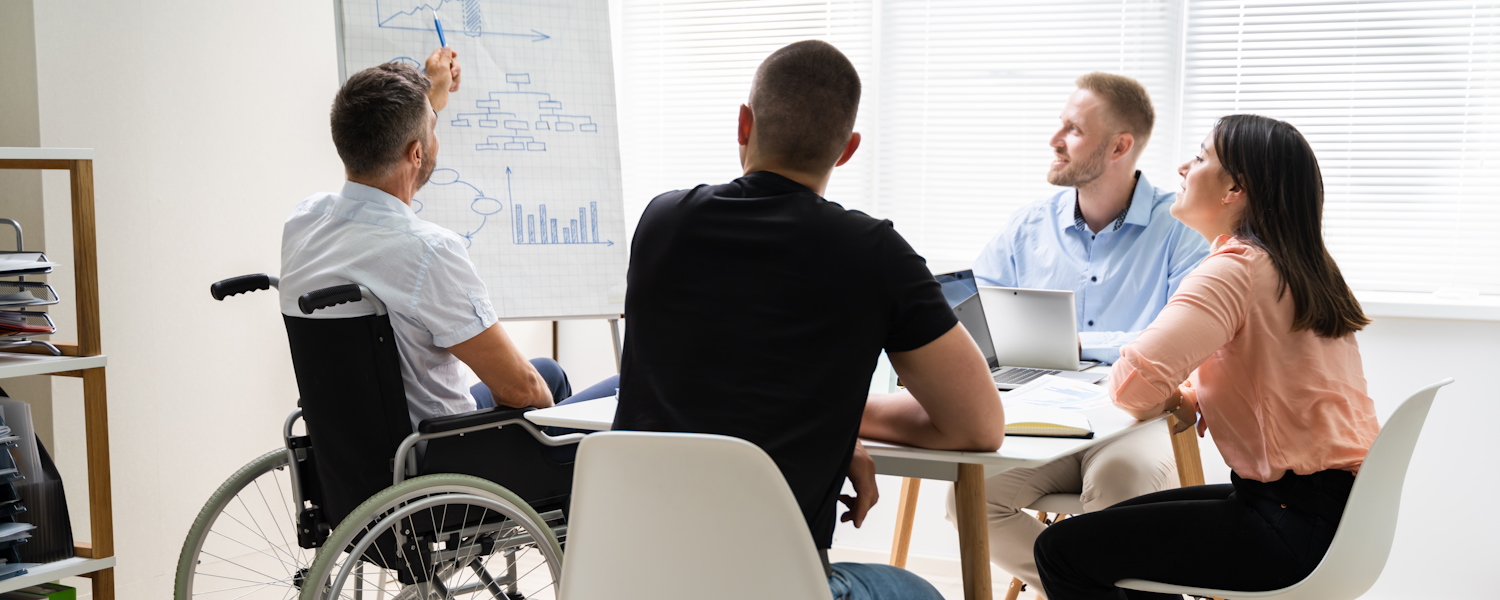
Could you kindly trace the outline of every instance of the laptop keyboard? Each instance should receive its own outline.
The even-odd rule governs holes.
[[[1045,375],[1053,375],[1061,372],[1057,370],[1014,367],[1004,372],[995,374],[994,379],[997,384],[1019,385],[1024,384]]]

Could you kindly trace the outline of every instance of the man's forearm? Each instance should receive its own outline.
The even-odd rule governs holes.
[[[542,378],[533,371],[529,381],[523,382],[502,388],[491,388],[494,401],[497,406],[503,406],[511,408],[547,408],[554,404],[551,392]]]
[[[925,448],[952,450],[976,450],[968,440],[938,429],[928,414],[910,393],[904,390],[890,394],[871,394],[868,399],[861,424],[860,433],[861,437]]]

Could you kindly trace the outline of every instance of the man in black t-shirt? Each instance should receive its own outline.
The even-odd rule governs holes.
[[[859,77],[846,57],[829,44],[807,40],[774,52],[757,70],[748,104],[740,107],[738,134],[744,176],[727,184],[669,192],[654,199],[642,215],[632,243],[626,303],[627,329],[615,429],[723,434],[748,440],[766,451],[784,474],[820,551],[831,545],[839,499],[851,508],[842,518],[859,526],[876,496],[872,462],[858,442],[859,434],[932,448],[995,450],[1003,438],[1003,414],[986,363],[949,308],[924,261],[886,221],[843,208],[820,197],[834,168],[850,159],[861,139],[852,131],[860,93]],[[915,575],[886,565],[831,564],[830,585],[836,599],[940,598],[935,589]],[[865,400],[880,351],[887,351],[912,394]],[[846,475],[854,484],[855,496],[839,496]]]

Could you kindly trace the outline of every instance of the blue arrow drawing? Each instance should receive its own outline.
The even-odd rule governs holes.
[[[457,23],[463,26],[452,31],[472,37],[495,36],[530,38],[533,43],[548,40],[552,37],[534,29],[529,29],[529,33],[499,32],[485,30],[484,17],[480,0],[438,0],[435,4],[425,3],[417,5],[409,10],[395,12],[388,15],[379,0],[376,0],[378,25],[379,28],[435,32],[434,28],[423,13],[428,10],[438,14],[444,6],[456,1],[460,4],[463,18],[460,22],[443,18],[447,32],[449,23]]]

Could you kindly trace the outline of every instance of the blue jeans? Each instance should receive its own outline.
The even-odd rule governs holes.
[[[575,394],[572,389],[566,374],[558,363],[548,358],[537,358],[530,361],[544,380],[552,393],[554,404],[562,405],[611,396],[617,392],[619,383],[619,375],[611,376]],[[493,396],[490,390],[484,383],[480,382],[471,387],[470,391],[476,402],[476,408],[481,410],[494,407]],[[573,462],[576,451],[576,444],[547,449],[548,455],[555,461],[565,463]],[[550,427],[543,430],[550,435],[563,435],[576,432],[589,433],[585,431]]]
[[[942,596],[929,582],[906,570],[883,564],[837,563],[830,565],[834,575],[829,578],[829,586],[834,600],[943,600]]]

